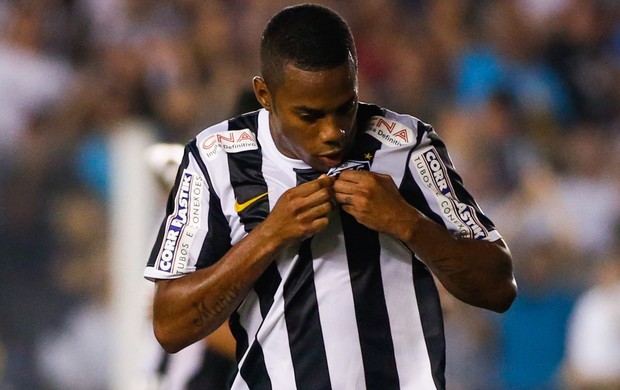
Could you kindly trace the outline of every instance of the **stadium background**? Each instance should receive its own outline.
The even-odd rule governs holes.
[[[613,0],[356,0],[318,1],[339,11],[352,25],[359,53],[361,99],[412,114],[432,124],[446,142],[459,173],[513,249],[520,294],[513,307],[504,316],[473,309],[445,296],[448,352],[447,376],[451,389],[509,389],[620,388],[620,316],[617,302],[620,288],[620,4]],[[142,242],[149,216],[114,208],[114,181],[129,171],[139,176],[122,185],[129,197],[149,188],[138,167],[118,166],[119,145],[130,149],[128,163],[143,164],[141,147],[154,142],[184,143],[206,125],[229,117],[258,69],[258,41],[265,22],[277,9],[294,2],[271,0],[0,0],[0,343],[0,389],[126,389],[114,373],[118,357],[111,345],[130,315],[142,321],[147,303],[133,297],[128,311],[113,314],[115,276],[125,264],[128,275],[144,266],[149,243]],[[120,236],[113,219],[115,210],[123,225],[124,243],[135,252],[123,252],[111,238]],[[149,197],[134,199],[139,204],[160,204],[162,194],[152,189]],[[133,141],[122,138],[128,129],[140,129]],[[125,343],[140,343],[129,331]]]

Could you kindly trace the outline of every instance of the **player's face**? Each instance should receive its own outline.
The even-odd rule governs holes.
[[[270,111],[270,126],[274,141],[280,152],[288,157],[302,160],[315,169],[321,171],[326,171],[342,162],[355,137],[355,121],[358,105],[358,91],[356,71],[353,66],[346,64],[331,69],[318,71],[305,71],[288,64],[284,71],[284,82],[274,90],[270,90],[261,79],[255,79],[255,90],[260,102]]]

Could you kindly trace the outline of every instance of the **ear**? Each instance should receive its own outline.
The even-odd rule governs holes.
[[[253,89],[257,100],[267,111],[271,111],[272,107],[272,96],[264,80],[259,76],[255,76],[253,79]]]

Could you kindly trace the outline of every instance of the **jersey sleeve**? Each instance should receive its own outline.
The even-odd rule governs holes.
[[[204,251],[205,241],[209,232],[209,205],[211,201],[211,195],[208,177],[197,153],[193,153],[191,143],[185,149],[183,159],[179,167],[174,185],[169,195],[166,208],[166,215],[160,227],[143,276],[149,280],[177,278],[200,268],[200,261]]]
[[[416,198],[424,207],[415,206],[430,218],[443,225],[453,233],[462,237],[494,241],[501,238],[493,223],[484,213],[473,197],[466,189],[460,176],[455,170],[444,143],[440,139],[435,131],[429,126],[420,122],[417,127],[423,132],[420,142],[410,155],[408,162],[408,168],[417,193]]]

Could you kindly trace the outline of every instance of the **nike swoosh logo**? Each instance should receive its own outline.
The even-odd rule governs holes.
[[[234,207],[236,212],[239,213],[241,212],[249,206],[260,199],[268,195],[268,192],[264,192],[266,193],[261,194],[246,201],[242,203],[238,203],[238,199],[235,199],[235,202]]]

